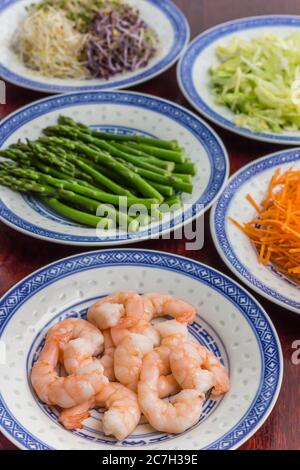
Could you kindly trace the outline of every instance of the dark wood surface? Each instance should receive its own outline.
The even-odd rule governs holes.
[[[284,359],[284,376],[282,389],[277,403],[272,413],[264,425],[247,443],[242,446],[243,450],[300,449],[300,365],[293,365],[291,360],[293,340],[300,339],[299,317],[255,295],[265,308],[275,324],[282,344]],[[21,234],[0,223],[0,295],[4,294],[14,284],[35,270],[57,259],[87,250],[71,247],[67,247],[36,240]],[[175,2],[185,13],[190,23],[193,37],[208,28],[221,22],[245,16],[282,13],[289,14],[300,14],[300,2],[293,0],[176,0]],[[215,127],[227,147],[230,156],[231,172],[235,171],[252,160],[279,149],[281,147],[247,140]],[[207,214],[205,248],[199,252],[185,251],[185,241],[165,240],[155,240],[136,245],[136,247],[156,249],[184,255],[208,264],[233,277],[220,259],[212,243]],[[176,83],[176,69],[174,67],[161,76],[141,86],[135,87],[136,91],[144,92],[169,99],[189,108]],[[0,107],[0,115],[6,115],[23,105],[40,98],[44,95],[8,85],[7,90],[7,105]],[[0,435],[0,450],[16,448],[5,437]]]

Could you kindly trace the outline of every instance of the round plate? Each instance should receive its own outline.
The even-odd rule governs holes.
[[[258,36],[266,32],[284,36],[291,34],[300,28],[300,17],[288,15],[270,15],[264,16],[252,17],[240,19],[221,24],[202,33],[191,42],[189,46],[178,65],[177,73],[179,86],[187,99],[197,110],[209,119],[220,126],[240,135],[257,140],[290,145],[300,144],[300,131],[296,132],[285,132],[281,134],[269,133],[258,133],[246,128],[237,127],[234,123],[234,113],[224,106],[216,104],[209,85],[209,69],[219,63],[215,53],[216,47],[220,44],[228,44],[232,37],[247,39]]]
[[[136,250],[109,250],[76,255],[51,264],[32,274],[18,284],[6,294],[0,303],[0,338],[6,357],[0,366],[0,425],[4,434],[18,446],[27,449],[120,449],[125,448],[166,450],[233,449],[238,447],[257,431],[271,412],[279,393],[282,377],[282,356],[280,344],[273,325],[264,310],[250,294],[236,283],[221,273],[207,266],[183,257],[154,251]],[[197,306],[198,316],[188,331],[198,342],[205,345],[219,357],[229,370],[231,389],[225,396],[216,401],[207,399],[197,425],[180,435],[170,435],[155,431],[148,425],[140,425],[132,435],[122,442],[117,442],[101,433],[101,412],[93,412],[80,431],[66,431],[58,422],[56,409],[44,405],[38,401],[31,388],[29,375],[32,365],[40,350],[43,339],[50,326],[61,319],[71,316],[84,316],[89,305],[98,297],[115,291],[133,289],[142,292],[158,291],[177,295],[187,299]]]
[[[260,203],[263,199],[270,181],[276,169],[280,168],[284,171],[290,168],[300,169],[300,149],[295,149],[278,152],[262,158],[244,167],[230,178],[227,186],[222,195],[215,205],[211,213],[211,230],[215,245],[223,260],[236,276],[257,292],[271,301],[296,313],[300,313],[300,287],[282,275],[272,266],[259,265],[257,251],[248,237],[232,223],[228,220],[230,216],[242,224],[251,220],[256,214],[255,210],[247,200],[246,197],[249,192],[256,202]]]
[[[190,36],[189,24],[183,14],[172,1],[168,0],[127,0],[128,4],[139,9],[141,15],[145,20],[156,32],[159,39],[160,47],[156,57],[151,60],[147,67],[133,72],[127,72],[111,78],[107,81],[98,79],[85,80],[65,79],[58,79],[45,77],[25,67],[11,48],[11,44],[16,33],[18,26],[26,15],[26,7],[33,3],[33,0],[2,0],[0,8],[0,20],[2,26],[0,32],[0,75],[6,80],[23,87],[50,93],[62,93],[74,91],[113,89],[119,89],[135,85],[151,79],[166,70],[174,64],[188,43]]]
[[[36,139],[41,133],[42,129],[57,122],[58,115],[64,114],[95,128],[111,132],[128,133],[139,133],[169,140],[176,138],[186,149],[187,153],[197,165],[198,173],[193,179],[194,190],[192,195],[184,195],[184,208],[172,215],[141,229],[138,233],[133,233],[98,230],[78,225],[60,217],[32,197],[27,197],[0,186],[0,219],[17,230],[35,237],[59,243],[90,246],[114,245],[135,242],[159,236],[182,226],[209,208],[221,192],[228,177],[229,165],[226,150],[215,132],[196,116],[179,106],[165,100],[141,94],[129,92],[88,92],[51,97],[31,104],[13,114],[0,123],[0,148],[5,147],[19,139]]]

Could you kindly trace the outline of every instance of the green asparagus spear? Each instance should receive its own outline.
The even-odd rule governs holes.
[[[191,183],[187,183],[178,178],[175,177],[171,174],[166,176],[162,175],[139,168],[131,166],[129,167],[135,172],[150,181],[153,181],[160,184],[165,184],[172,187],[177,190],[191,194],[193,190],[193,186]]]
[[[196,173],[196,166],[194,163],[190,162],[186,162],[184,163],[179,163],[175,165],[174,171],[177,173],[188,174],[194,176]]]
[[[82,131],[75,127],[59,125],[51,126],[43,130],[46,135],[64,136],[73,139],[80,139],[91,144],[91,146],[96,139],[97,146],[100,146],[101,141],[101,148],[108,151],[109,144],[103,140],[97,139],[89,134]],[[159,158],[165,160],[181,163],[184,161],[183,154],[183,150],[168,150],[137,143],[133,145],[139,150],[141,150],[151,155]]]
[[[121,143],[114,142],[114,146],[121,150],[123,150],[128,153],[138,156],[142,159],[145,160],[155,166],[159,168],[163,168],[167,171],[171,172],[173,171],[175,167],[175,163],[170,161],[162,160],[159,159],[143,152],[137,149],[135,149],[134,145],[130,146],[125,143],[119,144]]]
[[[178,148],[178,143],[175,141],[168,141],[137,135],[123,135],[107,133],[102,132],[94,130],[82,124],[78,124],[72,119],[68,117],[64,116],[60,116],[58,120],[59,124],[77,127],[95,137],[106,140],[113,140],[121,142],[137,142],[159,147],[164,149],[175,150]]]
[[[160,206],[160,210],[163,212],[164,212],[164,208],[168,208],[167,211],[175,212],[175,211],[180,209],[182,206],[182,201],[179,195],[174,195],[170,198],[165,200],[163,204]]]
[[[107,152],[106,157],[109,153],[109,155],[130,163],[135,166],[139,167],[160,173],[164,174],[164,169],[158,168],[147,161],[122,150],[113,145],[113,143],[98,139],[90,135],[83,132],[78,128],[73,128],[69,126],[64,126],[52,126],[45,129],[44,132],[47,135],[61,136],[65,137],[82,142],[88,145],[95,150],[99,149],[103,156],[103,152]]]
[[[73,153],[64,152],[65,157],[67,160],[71,161],[73,165],[80,169],[83,173],[87,173],[92,177],[95,182],[99,183],[113,193],[117,195],[132,196],[131,192],[112,181],[108,178],[103,175],[98,171],[97,171],[91,166],[85,163],[80,157]],[[61,145],[68,150],[74,151],[73,144],[76,146],[72,141],[68,141],[65,139],[61,139],[65,142]],[[41,138],[40,141],[43,145],[48,143],[55,144],[51,139],[57,140],[57,138]],[[47,151],[47,147],[43,146],[45,153]],[[64,151],[60,148],[60,154]],[[98,153],[92,150],[91,150],[91,152]],[[70,145],[67,143],[70,142]],[[53,148],[53,146],[50,147]]]
[[[63,184],[52,187],[48,184],[42,183],[35,181],[39,177],[35,171],[31,170],[16,169],[17,179],[8,172],[8,168],[4,168],[2,164],[2,169],[0,169],[0,183],[13,189],[25,192],[29,191],[58,198],[72,203],[77,208],[83,209],[89,213],[96,214],[99,210],[109,218],[113,219],[124,229],[128,227],[135,232],[140,228],[138,222],[127,215],[125,211],[119,211],[114,208],[90,198],[81,195],[70,190],[67,190]],[[54,178],[45,175],[45,179],[49,180],[53,183]],[[31,179],[25,179],[26,176]]]
[[[191,184],[191,175],[178,173],[172,173],[172,175],[178,179],[182,180],[183,182]]]
[[[172,187],[162,184],[161,184],[151,181],[151,185],[161,194],[166,197],[170,197],[173,195],[174,191]]]
[[[40,198],[44,203],[50,207],[56,212],[62,216],[68,219],[72,220],[81,224],[97,228],[101,225],[101,228],[105,229],[109,229],[113,227],[113,222],[111,219],[103,218],[80,211],[61,202],[55,198],[51,197],[46,197],[44,196]]]
[[[135,143],[137,144],[132,144],[136,148],[150,155],[160,159],[163,160],[171,161],[176,163],[180,163],[184,162],[183,151],[178,149],[174,150],[168,150],[143,144]]]
[[[158,199],[161,203],[163,199],[160,193],[151,185],[139,175],[123,164],[119,162],[110,155],[99,150],[92,148],[84,143],[63,138],[55,137],[46,137],[39,139],[45,143],[50,142],[57,145],[61,145],[65,149],[77,152],[79,154],[83,154],[87,157],[98,163],[100,163],[114,170],[124,178],[124,185],[128,179],[131,186],[134,186],[144,197]],[[83,170],[91,172],[95,172],[95,170],[90,167],[79,158],[72,157],[72,162],[78,166]]]
[[[95,188],[84,186],[74,180],[68,180],[56,178],[47,174],[42,173],[32,169],[24,169],[10,164],[4,163],[0,165],[0,169],[4,169],[11,174],[26,179],[32,179],[42,184],[44,183],[57,188],[71,191],[75,193],[100,202],[111,204],[117,206],[127,204],[127,206],[138,205],[142,205],[150,210],[153,205],[158,204],[158,200],[154,199],[146,199],[116,195],[103,192]]]
[[[36,142],[32,142],[28,141],[28,144],[34,155],[39,161],[50,163],[56,167],[60,169],[71,176],[74,176],[75,172],[75,166],[71,162],[66,160],[59,157],[54,153],[49,151],[45,151],[40,144]]]
[[[75,176],[77,177],[71,178],[66,174],[46,165],[41,163],[42,162],[35,162],[35,167],[43,173],[45,173],[56,178],[65,180],[68,179],[68,181],[73,181],[76,183],[80,184],[82,186],[88,187],[94,189],[99,189],[90,183],[94,180],[89,176],[91,175],[84,174],[80,172],[75,171]]]

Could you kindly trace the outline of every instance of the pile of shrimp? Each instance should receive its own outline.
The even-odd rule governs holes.
[[[230,390],[228,372],[218,359],[208,349],[188,337],[188,324],[193,323],[197,312],[191,304],[175,297],[158,293],[140,295],[134,291],[118,293],[102,298],[89,308],[86,320],[78,318],[71,318],[61,321],[49,330],[42,350],[32,369],[31,378],[32,385],[39,399],[46,404],[59,407],[60,411],[59,420],[67,430],[83,428],[83,421],[90,416],[90,410],[98,407],[105,408],[101,426],[104,433],[121,440],[132,434],[139,423],[148,423],[157,431],[178,434],[198,423],[207,392],[210,391],[212,397],[218,397]],[[62,377],[57,373],[59,364],[64,366],[65,373]],[[158,322],[152,320],[165,316],[173,318]]]

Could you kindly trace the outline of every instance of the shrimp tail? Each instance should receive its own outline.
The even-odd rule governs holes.
[[[88,411],[95,406],[95,400],[94,398],[90,400],[79,405],[62,411],[59,416],[59,422],[68,430],[80,429],[84,428],[82,422],[86,419],[90,417],[90,412]]]

